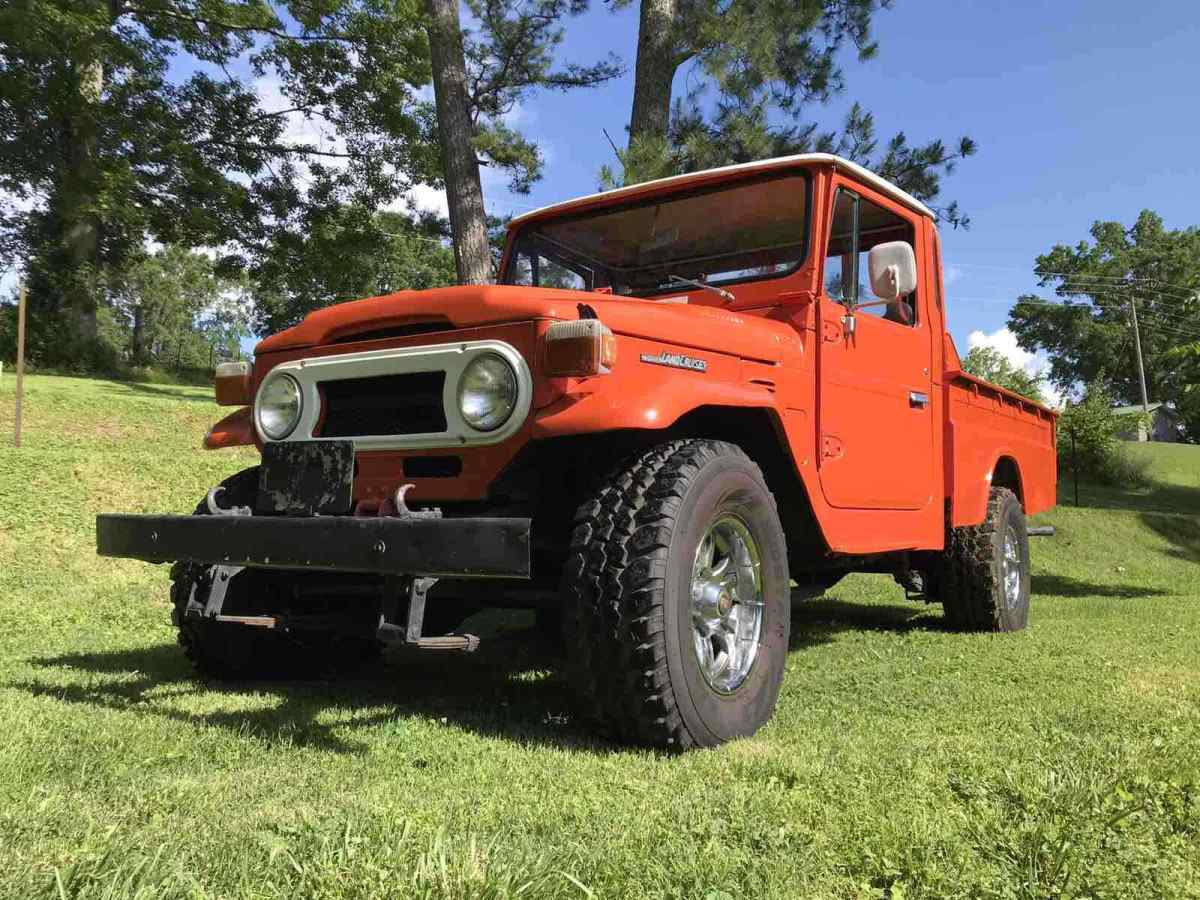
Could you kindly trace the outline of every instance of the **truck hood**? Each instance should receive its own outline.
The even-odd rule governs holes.
[[[799,346],[799,338],[790,324],[710,306],[654,301],[587,292],[505,285],[467,285],[420,291],[406,291],[345,303],[315,311],[296,326],[262,340],[255,349],[256,355],[323,345],[334,342],[390,336],[408,330],[448,330],[542,319],[573,320],[580,318],[580,304],[586,304],[615,333],[662,341],[677,346],[716,351],[753,359],[776,361]]]

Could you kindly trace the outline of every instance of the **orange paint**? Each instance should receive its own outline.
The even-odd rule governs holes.
[[[982,522],[992,481],[1014,471],[1027,514],[1053,506],[1056,493],[1055,412],[961,373],[961,362],[947,331],[936,224],[919,205],[833,161],[784,161],[777,167],[803,166],[811,176],[809,252],[803,264],[789,275],[731,284],[732,303],[706,290],[681,288],[684,304],[590,292],[508,285],[464,286],[392,294],[318,310],[295,327],[266,339],[256,348],[255,390],[272,367],[286,361],[366,350],[492,339],[506,341],[524,357],[534,377],[533,404],[525,424],[498,445],[359,452],[355,497],[368,499],[385,495],[401,482],[412,481],[415,502],[486,499],[490,487],[527,442],[622,429],[663,431],[699,406],[764,410],[806,493],[830,550],[856,554],[908,549],[938,549],[943,545],[947,504],[955,526]],[[834,193],[840,186],[904,222],[917,260],[916,324],[910,327],[859,311],[851,333],[846,306],[830,296],[824,287]],[[581,319],[583,303],[616,335],[616,361],[609,373],[580,378],[550,377],[545,370],[544,333],[551,323]],[[708,173],[579,201],[564,208],[576,212],[650,194],[747,177],[745,172]],[[246,409],[214,426],[205,446],[230,446],[257,441]],[[405,477],[406,460],[449,456],[461,459],[461,473],[446,477]],[[520,227],[564,213],[561,208],[534,213],[511,226],[508,253]]]
[[[255,443],[255,437],[251,409],[246,407],[237,410],[213,425],[203,440],[203,448],[208,449],[221,449],[229,447],[250,445]]]

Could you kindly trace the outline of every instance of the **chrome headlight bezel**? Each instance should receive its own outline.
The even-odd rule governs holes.
[[[273,441],[281,441],[290,436],[295,430],[302,418],[304,410],[304,395],[298,380],[285,372],[278,372],[268,376],[262,383],[256,396],[254,413],[256,425],[264,438]],[[278,411],[284,404],[278,403],[272,406],[268,392],[280,388],[289,391],[294,405],[294,409],[285,427],[277,427],[273,430],[265,421],[264,411],[269,410]]]
[[[477,355],[466,364],[459,377],[455,392],[456,406],[465,424],[475,431],[484,434],[495,432],[509,422],[518,407],[521,391],[519,376],[510,361],[498,352],[485,352]],[[486,367],[491,367],[492,376],[499,375],[493,381],[496,391],[489,394],[485,386],[468,387],[468,382]],[[470,389],[478,397],[486,398],[486,408],[481,414],[468,408],[467,393]]]

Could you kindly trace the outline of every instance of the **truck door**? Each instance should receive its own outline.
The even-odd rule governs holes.
[[[933,494],[935,465],[933,411],[931,379],[932,330],[924,311],[929,298],[921,295],[926,280],[918,277],[918,290],[905,301],[888,306],[871,292],[866,260],[871,247],[887,241],[904,240],[913,245],[919,267],[925,265],[915,215],[881,197],[875,197],[860,188],[841,185],[836,188],[831,230],[827,240],[820,310],[818,414],[818,467],[822,492],[833,507],[856,509],[920,510],[927,506]]]

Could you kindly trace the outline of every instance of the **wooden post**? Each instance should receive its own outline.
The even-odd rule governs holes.
[[[14,428],[14,445],[18,449],[21,445],[22,415],[24,360],[26,318],[26,289],[23,281],[19,289],[17,346],[15,419]]]

